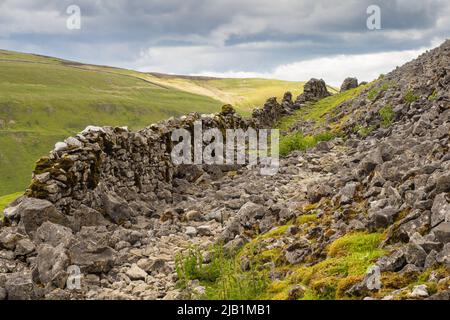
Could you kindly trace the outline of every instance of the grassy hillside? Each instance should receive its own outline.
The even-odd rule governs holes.
[[[246,113],[257,105],[262,105],[269,96],[281,96],[285,91],[290,90],[297,94],[302,90],[302,83],[257,79],[223,79],[158,75],[110,67],[89,65],[48,57],[0,50],[0,196],[24,190],[29,182],[35,160],[49,151],[57,141],[82,130],[88,125],[113,125],[128,126],[133,129],[141,128],[162,119],[195,111],[205,113],[217,112],[223,103],[234,103],[242,113]]]
[[[305,150],[314,147],[319,141],[327,141],[333,138],[339,132],[339,123],[332,123],[332,130],[328,132],[324,132],[314,135],[305,135],[301,132],[288,133],[292,126],[301,121],[315,121],[316,126],[321,126],[325,120],[324,117],[331,114],[338,105],[357,96],[366,88],[371,84],[367,84],[347,91],[342,93],[338,93],[323,99],[306,107],[296,111],[293,115],[286,117],[279,121],[277,127],[281,130],[282,134],[280,140],[280,154],[284,156],[295,150]]]
[[[303,91],[304,82],[292,82],[286,81],[251,78],[247,79],[225,79],[201,77],[176,76],[156,74],[151,74],[151,81],[157,83],[172,86],[179,89],[211,97],[230,104],[234,105],[241,114],[249,114],[254,107],[263,105],[267,98],[274,96],[281,98],[286,91],[291,91],[295,97]]]

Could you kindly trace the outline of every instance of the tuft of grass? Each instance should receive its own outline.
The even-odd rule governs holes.
[[[294,133],[289,135],[283,136],[280,139],[279,152],[281,156],[285,156],[294,151],[305,151],[316,146],[318,142],[325,141],[330,141],[333,137],[332,133],[327,132],[313,136],[305,136],[301,133]]]
[[[203,259],[202,252],[197,248],[191,247],[186,254],[181,254],[176,257],[176,271],[179,279],[179,283],[182,287],[186,287],[190,279],[191,280],[198,280],[202,282],[215,282],[221,273],[221,267],[227,264],[221,264],[226,261],[222,251],[216,250],[211,251],[213,255],[211,264],[203,264]]]
[[[289,224],[283,226],[275,228],[272,230],[268,232],[261,236],[263,238],[272,238],[281,236],[285,234],[289,226]]]
[[[328,253],[329,257],[336,257],[348,255],[349,253],[353,254],[360,253],[366,253],[376,249],[381,242],[383,237],[382,233],[365,234],[367,233],[355,233],[353,234],[349,234],[340,238],[336,240],[329,246]]]
[[[176,260],[176,269],[179,279],[179,285],[185,288],[190,280],[198,280],[206,289],[205,295],[199,298],[209,300],[254,300],[259,298],[266,289],[268,282],[267,272],[263,270],[259,270],[257,263],[249,255],[249,271],[242,271],[240,264],[241,254],[234,257],[228,257],[224,252],[223,248],[219,245],[211,248],[211,262],[207,264],[203,264],[202,253],[197,249],[190,249],[186,254],[178,256]]]
[[[301,225],[302,224],[314,222],[318,220],[317,214],[310,214],[306,215],[303,215],[299,216],[296,220],[297,223]]]
[[[435,89],[433,92],[428,98],[429,101],[435,101],[437,99],[438,95],[438,91]]]
[[[381,118],[381,125],[386,128],[393,124],[395,114],[393,110],[391,105],[386,105],[388,106],[385,106],[379,110],[379,114]]]
[[[413,90],[409,89],[406,94],[404,98],[406,102],[410,104],[418,100],[419,100],[420,97],[414,94]]]

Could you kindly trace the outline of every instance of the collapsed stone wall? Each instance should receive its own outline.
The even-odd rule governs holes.
[[[160,207],[160,203],[173,203],[173,179],[181,177],[192,181],[199,176],[194,174],[200,170],[208,171],[227,170],[227,166],[218,167],[186,168],[186,166],[174,166],[171,160],[171,152],[175,142],[171,142],[172,131],[182,128],[190,131],[193,137],[194,122],[201,121],[203,129],[217,128],[224,132],[226,129],[271,128],[283,116],[290,113],[296,108],[292,100],[292,94],[288,92],[283,98],[282,104],[278,103],[275,97],[269,98],[262,108],[255,108],[250,119],[244,119],[236,113],[231,105],[224,105],[220,114],[202,115],[195,113],[162,121],[136,132],[131,131],[124,127],[99,127],[89,126],[79,134],[55,145],[55,149],[37,161],[30,185],[26,192],[26,196],[50,201],[61,212],[70,218],[80,207],[93,209],[105,214],[115,223],[122,223],[128,220],[133,210],[151,209]],[[306,101],[318,99],[324,94],[326,87],[324,82],[313,79],[305,85],[306,93],[299,96]],[[5,217],[13,219],[14,209],[6,210]],[[11,205],[12,209],[20,203],[21,198]],[[320,84],[320,90],[311,90],[316,87]]]
[[[179,176],[185,178],[200,168],[186,170],[186,166],[175,167],[171,160],[171,151],[175,144],[171,139],[173,130],[182,128],[188,130],[193,135],[195,121],[201,121],[203,129],[218,128],[223,132],[227,129],[269,128],[282,116],[283,110],[274,97],[270,98],[262,109],[258,109],[250,119],[244,119],[229,105],[224,106],[219,114],[203,115],[195,113],[159,122],[137,132],[130,131],[125,127],[88,127],[79,134],[55,145],[55,149],[37,161],[31,184],[26,193],[28,197],[47,200],[54,204],[56,208],[67,216],[72,216],[81,206],[90,208],[106,214],[114,223],[122,223],[130,218],[132,208],[144,208],[158,207],[160,202],[173,203],[173,179]],[[199,170],[217,170],[206,167]],[[218,170],[225,170],[226,166]]]
[[[126,128],[100,127],[89,127],[75,137],[67,138],[64,143],[58,143],[53,151],[47,156],[40,159],[37,163],[27,195],[34,198],[44,199],[54,203],[57,208],[68,215],[81,205],[98,210],[112,207],[122,199],[127,202],[140,201],[151,202],[161,200],[172,203],[171,192],[171,183],[176,170],[171,161],[170,155],[174,142],[170,141],[173,130],[183,128],[193,132],[194,122],[202,119],[203,129],[218,128],[222,130],[230,128],[246,128],[249,124],[238,115],[226,109],[221,113],[214,115],[200,115],[195,113],[175,119],[159,122],[137,132],[130,131]],[[114,216],[115,223],[127,218],[126,216]],[[122,214],[126,214],[126,210],[122,210]]]

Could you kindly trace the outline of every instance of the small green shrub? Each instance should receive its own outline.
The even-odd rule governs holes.
[[[409,90],[408,90],[405,96],[405,100],[406,102],[411,104],[412,103],[418,100],[420,97],[414,94],[414,93],[411,89]]]
[[[391,106],[389,105],[386,106],[380,109],[379,114],[381,118],[381,123],[383,127],[388,127],[392,124],[394,120],[395,114]]]

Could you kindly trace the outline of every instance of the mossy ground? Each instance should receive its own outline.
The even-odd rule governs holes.
[[[379,257],[385,253],[378,247],[382,239],[382,234],[353,233],[338,239],[329,246],[328,250],[327,257],[322,261],[314,265],[284,266],[290,270],[290,275],[282,282],[276,281],[269,285],[268,292],[277,299],[287,299],[290,287],[300,284],[308,288],[301,299],[310,300],[347,299],[352,297],[345,297],[345,291],[349,289],[352,285],[360,281],[367,270],[375,261]]]

